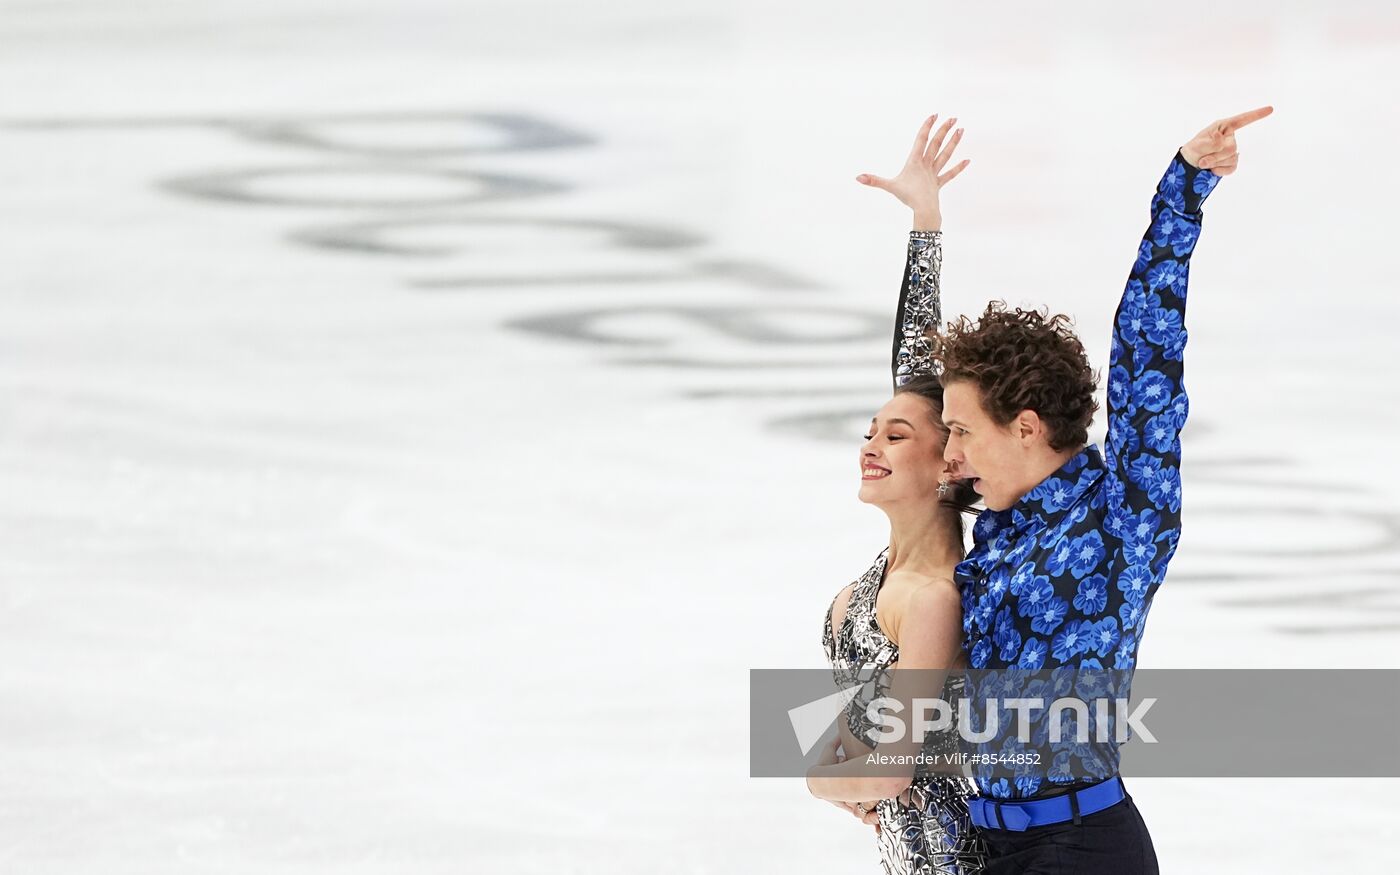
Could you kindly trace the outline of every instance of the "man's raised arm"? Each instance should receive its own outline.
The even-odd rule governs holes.
[[[1269,106],[1213,123],[1179,150],[1158,185],[1152,201],[1150,222],[1115,317],[1108,385],[1108,433],[1106,451],[1109,474],[1106,526],[1112,534],[1124,536],[1128,550],[1136,550],[1158,580],[1175,546],[1181,502],[1179,435],[1187,416],[1188,402],[1183,383],[1183,355],[1187,337],[1184,322],[1189,260],[1201,231],[1201,206],[1221,178],[1236,170],[1238,159],[1234,131],[1273,112]]]

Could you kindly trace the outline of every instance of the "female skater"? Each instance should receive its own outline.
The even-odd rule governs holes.
[[[950,490],[943,453],[948,434],[942,423],[942,389],[931,362],[925,330],[940,325],[941,216],[938,190],[968,166],[965,160],[943,173],[963,133],[951,118],[932,135],[936,115],[922,124],[904,169],[892,180],[862,174],[858,181],[891,192],[914,211],[894,342],[894,397],[877,412],[860,453],[860,499],[883,510],[891,522],[890,542],[863,576],[837,594],[826,614],[822,642],[840,688],[866,683],[838,723],[839,731],[807,778],[810,791],[869,822],[878,814],[877,841],[885,875],[970,875],[982,870],[983,850],[970,822],[966,800],[971,785],[953,768],[919,764],[877,774],[864,759],[872,751],[866,707],[871,697],[887,695],[906,702],[911,690],[901,682],[924,672],[894,674],[893,669],[963,669],[961,604],[952,571],[964,554],[960,511],[976,497],[965,485]],[[924,743],[926,755],[956,749],[949,732]],[[880,750],[921,752],[911,738],[901,746],[881,745]]]

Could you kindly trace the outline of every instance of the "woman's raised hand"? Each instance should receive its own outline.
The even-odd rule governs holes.
[[[871,174],[861,174],[855,178],[862,184],[888,191],[913,210],[916,230],[941,230],[941,212],[939,202],[939,193],[942,187],[955,178],[968,166],[970,160],[963,160],[944,172],[963,134],[963,128],[952,130],[957,118],[949,118],[934,132],[933,127],[939,117],[935,114],[927,119],[920,128],[904,167],[896,177],[888,179]]]
[[[1230,175],[1238,168],[1238,154],[1235,133],[1238,129],[1273,113],[1272,106],[1265,106],[1232,117],[1215,122],[1203,130],[1181,148],[1182,157],[1195,168],[1207,169],[1220,176]]]

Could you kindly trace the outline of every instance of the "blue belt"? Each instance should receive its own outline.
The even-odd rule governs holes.
[[[1066,822],[1106,809],[1124,799],[1126,794],[1119,776],[1115,775],[1109,779],[1070,794],[1022,801],[999,801],[985,797],[973,797],[968,800],[971,822],[979,828],[1024,831],[1030,827]]]

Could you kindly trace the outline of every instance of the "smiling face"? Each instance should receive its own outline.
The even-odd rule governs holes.
[[[947,468],[943,458],[945,432],[933,419],[931,403],[916,394],[906,392],[898,394],[883,406],[873,419],[859,456],[861,473],[860,500],[880,506],[907,501],[925,503],[937,501],[939,483]]]
[[[1039,479],[1033,479],[1027,484],[1027,427],[1036,428],[1039,422],[1027,422],[1026,417],[1036,418],[1033,412],[1025,411],[1006,425],[998,425],[984,410],[977,387],[971,381],[959,380],[945,385],[943,421],[949,430],[944,456],[956,478],[968,480],[990,510],[1004,510],[1015,504]]]

